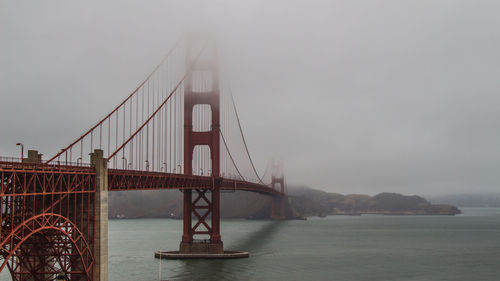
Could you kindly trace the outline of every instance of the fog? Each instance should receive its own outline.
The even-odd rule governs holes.
[[[47,156],[53,155],[106,114],[139,84],[185,31],[202,27],[217,34],[223,75],[233,91],[250,150],[259,169],[263,170],[271,157],[283,158],[288,183],[302,184],[332,192],[373,194],[384,191],[418,194],[431,194],[498,191],[500,183],[500,35],[500,1],[397,1],[284,1],[116,1],[81,1],[0,1],[0,156],[18,156],[20,149],[14,143],[23,142],[26,148],[37,149]]]

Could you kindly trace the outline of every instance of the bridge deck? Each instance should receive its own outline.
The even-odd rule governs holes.
[[[95,168],[88,166],[35,164],[14,162],[0,162],[0,175],[3,183],[0,187],[0,196],[14,196],[18,195],[69,192],[88,192],[94,190]],[[275,196],[282,195],[279,191],[273,189],[266,185],[239,180],[232,179],[170,173],[137,171],[130,170],[108,169],[108,183],[109,191],[176,189],[210,189],[217,185],[224,190],[236,190],[256,192]]]

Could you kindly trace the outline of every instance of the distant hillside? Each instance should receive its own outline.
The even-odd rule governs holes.
[[[347,214],[352,215],[363,214],[412,215],[452,215],[459,214],[460,210],[454,206],[443,204],[432,204],[422,197],[416,196],[406,196],[394,193],[381,193],[372,197],[367,195],[354,194],[346,195],[325,192],[304,187],[289,188],[290,200],[293,209],[302,216],[318,216],[342,214]]]
[[[440,214],[451,215],[461,213],[456,207],[449,205],[433,205],[423,198],[418,196],[408,196],[392,193],[382,193],[372,197],[367,195],[359,195],[355,194],[347,195],[326,192],[305,187],[290,187],[287,192],[290,208],[287,209],[287,216],[297,218],[311,216],[320,216],[344,214],[354,215],[363,214],[407,214],[430,215]],[[135,191],[113,192],[109,193],[109,218],[134,218],[161,217],[182,218],[182,192],[172,190],[164,190],[162,191]],[[226,218],[239,218],[262,219],[270,217],[271,205],[271,197],[249,192],[231,192],[222,194],[221,203],[221,217]]]
[[[500,193],[479,193],[477,194],[458,194],[452,195],[430,196],[427,197],[431,202],[436,203],[452,204],[461,207],[500,207]]]

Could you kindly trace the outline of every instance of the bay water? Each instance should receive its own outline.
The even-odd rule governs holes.
[[[324,218],[310,218],[305,221],[225,220],[221,223],[222,236],[226,250],[243,250],[251,252],[248,259],[223,260],[163,260],[161,264],[162,280],[320,280],[389,281],[394,280],[417,281],[491,281],[500,280],[500,208],[462,208],[463,214],[456,216],[332,216]],[[109,221],[109,280],[114,281],[159,281],[159,260],[154,258],[154,250],[177,250],[182,233],[182,221],[166,219],[126,219]],[[11,280],[6,272],[1,272],[0,280]]]
[[[249,259],[223,260],[162,260],[162,279],[169,280],[353,280],[366,281],[413,280],[487,281],[500,280],[500,209],[471,208],[463,210],[464,214],[456,216],[333,216],[323,218],[310,218],[305,221],[222,220],[222,239],[227,250],[245,250],[250,252]],[[123,281],[141,280],[148,281],[158,280],[159,260],[153,257],[154,250],[177,250],[181,235],[183,221],[163,219],[139,219],[135,220],[112,220],[109,225],[110,250],[109,254],[110,280]]]

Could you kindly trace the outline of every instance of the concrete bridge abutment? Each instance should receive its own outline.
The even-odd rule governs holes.
[[[108,281],[108,176],[107,159],[103,157],[103,151],[97,149],[92,153],[90,153],[92,167],[94,167],[96,171],[96,179],[94,207],[94,245],[93,254],[94,258],[93,275],[93,281]]]

